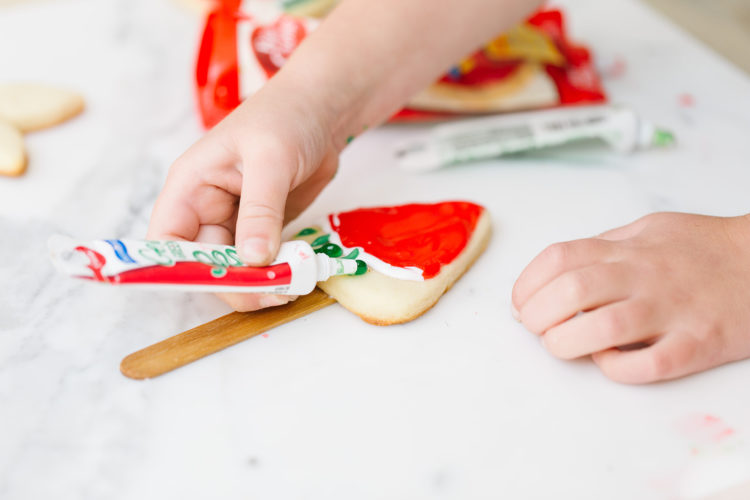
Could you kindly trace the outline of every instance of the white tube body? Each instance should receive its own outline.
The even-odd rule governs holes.
[[[605,141],[617,151],[627,152],[654,144],[657,130],[654,126],[641,120],[632,109],[614,106],[587,106],[563,108],[541,111],[484,117],[434,126],[423,139],[403,146],[397,151],[400,165],[405,169],[414,171],[429,170],[447,165],[490,158],[563,144],[577,140],[598,138]]]

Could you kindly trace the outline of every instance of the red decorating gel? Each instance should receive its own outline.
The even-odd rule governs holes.
[[[291,283],[291,267],[286,263],[263,267],[237,267],[217,268],[201,262],[178,262],[171,266],[152,266],[123,272],[113,276],[109,280],[116,284],[151,284],[155,283],[164,284],[182,284],[187,283],[200,285],[243,286],[276,286],[287,285]],[[221,271],[225,269],[226,273],[221,276],[213,276],[212,271]]]
[[[79,246],[75,248],[75,250],[84,254],[89,260],[89,264],[87,267],[93,272],[95,280],[102,281],[109,281],[102,274],[101,270],[106,263],[106,258],[101,254],[87,247]]]
[[[686,107],[687,108],[692,107],[695,105],[695,101],[694,96],[688,93],[684,93],[679,96],[679,102],[682,107]]]
[[[329,215],[329,221],[333,230],[337,232],[344,246],[349,247],[361,247],[366,252],[393,266],[400,267],[416,267],[423,270],[423,278],[428,279],[438,274],[442,266],[453,261],[465,247],[475,228],[478,219],[482,212],[483,208],[473,203],[453,201],[434,204],[413,204],[391,207],[383,207],[360,209],[342,213]]]

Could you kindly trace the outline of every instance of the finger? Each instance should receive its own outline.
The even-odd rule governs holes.
[[[296,165],[290,165],[290,161],[296,161],[277,151],[266,149],[263,153],[245,157],[243,165],[243,182],[235,238],[241,258],[249,265],[266,265],[273,259],[278,251],[281,229],[283,224],[286,200],[291,186],[290,172],[296,169]]]
[[[598,262],[605,262],[613,258],[614,250],[613,243],[599,239],[584,239],[574,241],[554,244],[548,247],[532,260],[530,264],[524,269],[514,285],[512,292],[512,303],[518,312],[523,308],[528,299],[544,286],[557,277],[568,271],[591,265]]]
[[[291,301],[295,300],[298,296],[292,296],[265,294],[241,294],[217,293],[216,295],[236,311],[241,312],[248,312],[266,308],[278,306],[286,304]]]
[[[296,296],[275,295],[267,294],[237,293],[217,293],[216,295],[232,307],[234,310],[242,312],[252,311],[268,307],[283,305],[296,298]],[[233,235],[230,229],[222,225],[202,225],[199,230],[195,241],[214,244],[231,245],[234,239]]]
[[[698,363],[696,345],[689,336],[668,334],[660,338],[651,346],[636,350],[609,349],[592,355],[592,358],[606,376],[615,381],[628,384],[640,384],[676,378],[705,369],[710,365],[704,366]]]
[[[171,167],[164,187],[156,202],[151,217],[147,234],[149,239],[172,239],[195,240],[201,224],[201,207],[194,203],[198,190],[205,187],[202,172],[211,170],[232,171],[238,157],[224,147],[217,138],[209,134],[189,148]]]
[[[526,328],[535,333],[540,334],[580,312],[593,309],[626,298],[631,290],[630,276],[624,265],[617,263],[606,263],[592,265],[567,272],[555,278],[532,295],[519,310],[519,318]]]
[[[613,348],[630,345],[651,340],[655,326],[655,320],[652,308],[648,301],[626,300],[614,303],[577,316],[547,330],[542,337],[545,348],[556,357],[563,359],[572,359]]]
[[[196,235],[195,241],[212,244],[225,245],[232,245],[234,240],[233,235],[229,229],[222,225],[206,224],[208,225],[201,225]]]
[[[154,240],[181,240],[194,241],[200,227],[198,213],[185,201],[175,194],[163,191],[157,200],[153,209],[147,232],[147,239]]]

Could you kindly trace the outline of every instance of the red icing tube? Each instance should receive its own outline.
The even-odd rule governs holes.
[[[181,241],[99,240],[80,242],[60,236],[53,236],[49,242],[50,253],[54,265],[61,271],[73,277],[115,285],[135,285],[193,291],[267,293],[295,295],[310,293],[319,281],[323,281],[332,276],[363,274],[368,269],[364,262],[351,258],[339,259],[317,251],[303,240],[282,243],[277,259],[268,266],[258,267],[245,266],[233,246]]]
[[[217,286],[217,279],[221,279],[220,284],[244,287],[284,287],[291,284],[292,272],[288,263],[262,267],[237,267],[215,268],[202,262],[177,262],[170,266],[151,265],[146,267],[123,271],[110,277],[102,276],[100,269],[94,270],[94,260],[89,267],[96,273],[93,277],[81,277],[114,284],[167,285]],[[101,262],[104,258],[97,252],[85,247],[76,248],[85,253],[89,258]]]

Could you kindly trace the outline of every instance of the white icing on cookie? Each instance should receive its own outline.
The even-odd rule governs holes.
[[[388,264],[375,256],[367,252],[361,247],[347,247],[342,244],[340,237],[336,231],[331,226],[327,217],[321,224],[324,233],[330,234],[329,241],[341,247],[345,256],[347,254],[356,248],[359,252],[357,259],[362,260],[372,269],[382,274],[396,279],[412,281],[424,281],[423,270],[417,267],[412,266],[404,267],[399,267]],[[338,224],[337,215],[333,214],[335,221]]]

